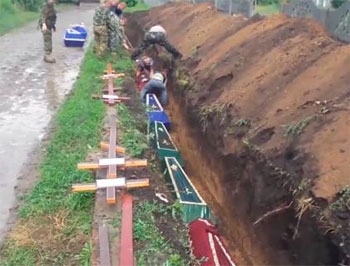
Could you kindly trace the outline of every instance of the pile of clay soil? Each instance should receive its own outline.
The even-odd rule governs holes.
[[[234,255],[237,248],[244,257],[241,261],[254,264],[328,264],[349,263],[350,259],[350,74],[350,46],[334,41],[321,26],[308,19],[292,19],[280,14],[265,19],[257,15],[248,20],[242,16],[230,17],[217,12],[209,3],[198,5],[179,3],[155,8],[148,12],[136,15],[130,20],[128,32],[133,42],[139,42],[144,34],[143,30],[159,23],[167,30],[168,38],[184,55],[174,72],[169,111],[178,128],[174,137],[188,164],[187,170],[204,197],[214,210],[220,221],[220,226]]]

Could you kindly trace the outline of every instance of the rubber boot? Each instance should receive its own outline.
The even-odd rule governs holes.
[[[50,55],[45,55],[44,57],[44,61],[47,63],[56,63],[56,60]]]

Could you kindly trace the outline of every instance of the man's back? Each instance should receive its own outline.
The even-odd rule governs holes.
[[[145,85],[144,90],[148,93],[152,93],[157,94],[164,90],[165,90],[165,86],[164,86],[163,82],[156,80],[152,79]]]
[[[95,13],[93,19],[93,25],[96,26],[104,26],[106,25],[107,9],[105,7],[101,6],[95,10]]]

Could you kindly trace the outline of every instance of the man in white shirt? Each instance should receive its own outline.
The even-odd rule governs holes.
[[[152,27],[151,27],[149,31],[146,33],[143,41],[140,45],[140,46],[135,49],[130,57],[134,60],[145,50],[150,46],[156,44],[157,44],[163,47],[169,52],[172,54],[175,59],[183,57],[182,56],[182,54],[166,40],[166,33],[165,29],[161,26],[160,25],[156,25]]]

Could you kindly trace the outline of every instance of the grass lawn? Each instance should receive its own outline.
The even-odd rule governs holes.
[[[37,12],[23,11],[19,9],[15,9],[11,11],[8,11],[1,8],[1,5],[0,8],[0,35],[2,35],[9,31],[13,29],[21,26],[27,23],[28,22],[35,20],[39,18],[39,14]]]
[[[56,127],[40,168],[39,178],[37,183],[29,194],[24,196],[19,212],[19,219],[8,235],[0,252],[0,266],[75,265],[91,265],[91,233],[93,217],[93,209],[94,195],[90,193],[81,193],[73,194],[70,187],[74,183],[83,183],[91,180],[90,171],[77,171],[77,163],[84,162],[88,153],[94,150],[99,150],[99,144],[101,137],[105,107],[101,101],[92,99],[91,95],[100,93],[103,86],[103,80],[98,77],[102,75],[108,61],[112,61],[110,57],[104,60],[97,60],[90,48],[84,58],[79,77],[71,95],[65,102],[56,116]],[[139,247],[135,254],[140,265],[148,265],[149,256],[156,255],[162,259],[165,255],[170,266],[185,265],[181,257],[167,239],[157,227],[155,215],[170,215],[170,220],[175,206],[166,206],[147,201],[142,201],[135,205],[134,230],[135,245]],[[122,143],[127,150],[128,154],[137,157],[142,155],[144,150],[148,148],[146,135],[137,129],[141,122],[135,119],[126,106],[118,105],[118,113],[120,121],[120,128],[123,132]],[[118,60],[114,60],[113,67],[117,72],[127,72],[133,68],[133,63],[128,55],[120,51]],[[186,230],[181,233],[182,244],[186,242]],[[180,229],[178,229],[178,237],[180,240]]]
[[[91,151],[98,150],[102,132],[103,120],[106,114],[106,108],[101,101],[92,99],[91,94],[100,94],[104,82],[100,77],[103,73],[108,62],[113,62],[113,68],[118,72],[128,72],[134,68],[134,64],[126,53],[122,51],[118,52],[118,60],[112,60],[111,56],[101,61],[95,57],[90,46],[86,54],[80,70],[79,78],[75,83],[72,93],[61,107],[55,118],[55,130],[52,135],[38,173],[39,177],[31,192],[24,196],[19,211],[19,218],[8,235],[0,251],[0,266],[75,265],[91,265],[92,246],[91,241],[94,195],[90,193],[71,193],[71,187],[73,183],[91,182],[92,176],[89,171],[77,171],[77,163],[84,162],[87,156]],[[157,222],[159,215],[166,216],[178,226],[177,233],[177,241],[181,241],[183,249],[187,248],[187,233],[184,227],[172,217],[177,210],[176,205],[167,206],[144,199],[135,204],[134,229],[135,253],[139,265],[148,265],[149,259],[155,256],[161,260],[165,257],[169,266],[186,265],[183,258],[169,241],[168,237],[163,235],[163,230],[158,228]],[[148,147],[146,134],[138,129],[142,121],[135,119],[136,115],[130,112],[128,106],[118,105],[119,125],[123,133],[121,143],[127,150],[128,155],[140,157]],[[148,8],[145,4],[140,3],[129,12],[144,10]]]
[[[256,13],[260,13],[261,15],[268,16],[275,14],[281,13],[280,12],[280,6],[276,4],[271,4],[273,5],[260,5],[256,6]]]
[[[47,148],[45,156],[40,168],[40,178],[31,193],[24,197],[19,213],[19,220],[8,236],[4,246],[0,253],[0,265],[12,266],[51,265],[83,265],[90,260],[90,249],[89,242],[92,218],[92,212],[94,197],[90,194],[71,194],[71,183],[78,183],[90,180],[91,176],[89,172],[78,171],[76,165],[84,160],[90,150],[99,144],[102,126],[102,120],[105,114],[105,108],[102,102],[91,98],[91,93],[100,93],[103,81],[99,78],[106,66],[107,60],[101,61],[96,58],[90,49],[87,53],[81,68],[80,75],[76,83],[72,94],[63,105],[57,115],[55,132],[50,143]]]
[[[150,9],[150,6],[145,3],[141,0],[139,0],[137,4],[133,7],[127,7],[125,10],[126,13],[131,13],[139,11],[145,11]]]

